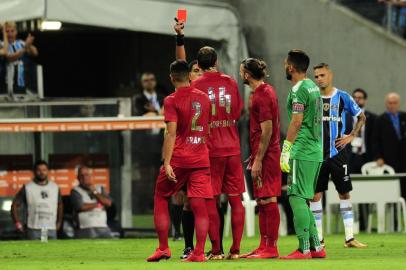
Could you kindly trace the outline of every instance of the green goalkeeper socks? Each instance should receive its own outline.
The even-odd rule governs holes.
[[[310,241],[309,243],[310,235],[310,217],[309,212],[311,213],[309,208],[305,199],[295,196],[289,196],[289,202],[291,206],[293,212],[294,218],[294,225],[296,234],[299,241],[299,249],[302,253],[306,254],[306,253],[310,252]],[[313,217],[313,224],[315,223]],[[317,228],[316,230],[316,237],[317,235]]]

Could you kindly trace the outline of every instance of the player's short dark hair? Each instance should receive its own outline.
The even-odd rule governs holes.
[[[210,69],[210,68],[215,66],[217,59],[217,54],[214,48],[207,46],[205,46],[200,49],[197,56],[197,61],[200,68],[204,70]]]
[[[39,160],[35,162],[33,167],[33,171],[36,171],[39,166],[44,165],[48,168],[49,168],[49,166],[47,162],[43,160]]]
[[[304,51],[295,49],[289,51],[287,61],[288,63],[293,65],[297,72],[306,73],[309,66],[310,60],[308,56]]]
[[[364,89],[360,88],[355,88],[357,89],[353,90],[353,94],[352,92],[353,95],[358,92],[363,94],[365,100],[366,99],[368,98],[368,94],[367,93]]]
[[[257,80],[261,80],[265,78],[266,76],[266,70],[267,66],[265,62],[262,60],[254,58],[248,58],[244,60],[243,59],[242,64],[244,68],[253,78]]]
[[[190,62],[189,61],[188,67],[189,65],[189,72],[192,72],[193,68],[194,65],[199,63],[196,61],[198,60],[194,60]]]
[[[181,82],[189,81],[189,68],[188,63],[184,60],[177,60],[173,62],[172,62],[170,66],[170,73],[174,81]]]
[[[324,68],[325,68],[329,69],[329,65],[326,63],[323,62],[313,67],[313,70]]]

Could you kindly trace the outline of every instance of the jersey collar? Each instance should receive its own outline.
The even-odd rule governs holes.
[[[333,92],[332,91],[331,95],[327,96],[322,95],[321,97],[324,98],[330,98],[336,95],[337,91],[337,88],[334,87]]]

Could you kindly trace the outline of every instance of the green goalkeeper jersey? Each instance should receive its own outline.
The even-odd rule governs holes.
[[[291,154],[291,159],[305,160],[310,161],[316,161],[320,162],[323,161],[322,123],[322,101],[319,88],[311,79],[305,79],[304,80],[297,82],[289,93],[287,101],[287,106],[289,121],[290,124],[292,114],[303,113],[303,122],[297,137],[292,147]]]

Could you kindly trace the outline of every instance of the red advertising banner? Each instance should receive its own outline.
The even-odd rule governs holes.
[[[80,165],[85,165],[90,168],[90,171],[92,175],[92,180],[94,185],[103,187],[106,192],[110,193],[110,178],[108,156],[107,154],[91,154],[87,155],[79,154],[49,154],[49,159],[50,169],[49,178],[54,181],[59,185],[62,195],[69,195],[72,188],[78,185],[77,174],[77,170]]]
[[[62,195],[69,195],[72,188],[78,185],[77,174],[77,168],[81,165],[85,165],[89,167],[91,172],[94,185],[103,187],[106,192],[110,193],[110,178],[108,156],[107,154],[93,154],[89,155],[75,154],[49,154],[49,161],[50,168],[49,175],[49,180],[56,182],[60,188]],[[33,179],[32,167],[33,167],[33,155],[0,155],[0,197],[13,197],[23,185],[29,182]]]
[[[33,159],[32,155],[0,155],[0,196],[14,196],[22,186],[32,180],[32,173]]]
[[[33,132],[68,132],[99,131],[111,131],[134,130],[140,130],[156,128],[164,128],[165,124],[163,120],[151,120],[145,119],[127,120],[118,118],[114,120],[105,120],[101,118],[100,120],[86,121],[75,121],[63,119],[51,121],[45,121],[40,119],[34,122],[30,121],[25,122],[23,121],[9,122],[11,121],[4,122],[0,122],[0,132],[10,133]]]

